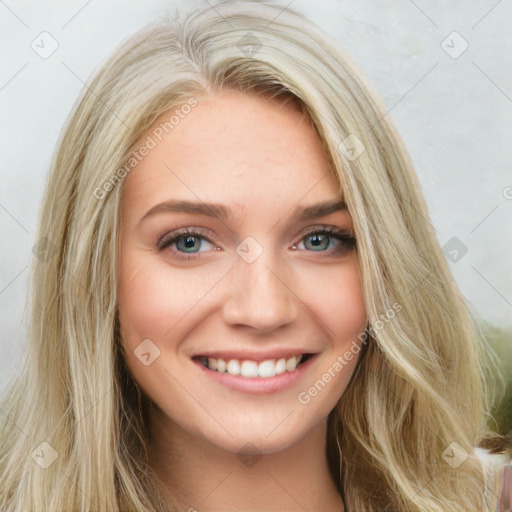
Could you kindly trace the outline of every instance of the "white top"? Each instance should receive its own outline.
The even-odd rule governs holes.
[[[490,504],[494,504],[498,496],[500,505],[493,509],[499,512],[506,512],[512,510],[512,458],[505,454],[492,454],[487,450],[476,446],[474,453],[477,458],[483,464],[485,479],[485,493],[486,503]]]

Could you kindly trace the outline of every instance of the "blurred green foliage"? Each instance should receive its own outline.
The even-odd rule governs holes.
[[[502,329],[485,322],[479,322],[480,327],[486,339],[495,353],[497,363],[505,380],[505,385],[498,382],[496,395],[491,412],[497,424],[497,432],[512,439],[512,329]],[[490,425],[494,428],[496,426]]]

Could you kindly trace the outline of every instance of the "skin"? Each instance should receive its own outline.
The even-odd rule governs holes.
[[[198,98],[198,103],[125,178],[121,207],[119,311],[126,360],[135,379],[155,405],[151,418],[150,463],[160,479],[163,490],[178,499],[184,510],[211,511],[249,510],[254,511],[343,510],[342,501],[329,472],[325,452],[327,417],[342,395],[357,364],[357,355],[307,404],[299,403],[298,394],[312,386],[354,342],[365,327],[366,315],[355,249],[332,237],[315,250],[309,229],[331,226],[354,233],[351,218],[346,209],[301,222],[292,209],[340,197],[319,137],[299,110],[294,105],[223,89]],[[212,379],[191,360],[192,355],[213,349],[261,349],[273,347],[300,347],[319,354],[307,372],[292,387],[275,393],[257,395],[230,389]],[[140,220],[154,205],[172,199],[218,202],[240,211],[237,219],[222,220],[195,213],[165,212]],[[159,251],[156,244],[160,236],[183,227],[201,228],[206,238],[196,240],[192,261],[180,261],[172,255],[188,253],[183,240]],[[247,263],[235,250],[250,235],[264,250],[252,263]],[[161,351],[150,365],[144,365],[134,352],[145,338]],[[240,456],[248,442],[258,453],[252,460]],[[155,126],[171,114],[165,113]]]

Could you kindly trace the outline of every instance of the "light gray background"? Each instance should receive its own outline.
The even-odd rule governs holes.
[[[293,0],[290,5],[304,13],[342,43],[379,90],[409,150],[427,198],[431,219],[442,247],[455,236],[469,249],[466,255],[450,265],[455,278],[475,313],[499,326],[512,328],[512,273],[510,269],[512,241],[512,65],[512,41],[509,35],[512,24],[512,2],[508,0],[431,0],[327,0],[317,1]],[[0,77],[1,131],[3,149],[0,153],[0,227],[1,231],[0,310],[1,334],[0,393],[20,366],[26,343],[25,303],[28,283],[28,271],[44,184],[58,134],[87,78],[121,42],[139,28],[165,14],[172,14],[176,7],[205,5],[205,1],[148,0],[140,1],[63,0],[51,2],[0,0],[1,73]],[[48,32],[58,43],[58,48],[47,60],[40,57],[30,45],[41,44],[42,31]],[[468,49],[455,59],[441,47],[442,42],[454,54],[464,43],[454,31],[467,41]]]

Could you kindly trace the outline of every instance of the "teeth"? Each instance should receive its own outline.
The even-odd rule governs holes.
[[[240,375],[246,378],[267,378],[287,372],[291,372],[295,370],[302,359],[303,355],[293,356],[287,359],[283,358],[277,360],[273,359],[260,362],[249,360],[245,360],[241,361],[234,359],[227,361],[219,358],[207,357],[201,357],[200,359],[203,364],[210,369],[222,373],[226,372],[232,375]]]
[[[227,372],[232,375],[239,375],[240,373],[240,364],[238,360],[236,360],[232,359],[231,361],[230,359],[227,365]]]
[[[241,365],[241,368],[240,373],[243,377],[252,378],[257,377],[258,375],[258,364],[254,361],[252,361],[244,360]]]
[[[216,360],[213,358],[209,358],[212,359],[214,361],[216,361],[217,366],[216,370],[221,373],[224,373],[226,370],[226,363],[225,361],[221,359]],[[208,363],[208,367],[215,369],[212,365],[211,367],[208,361]]]
[[[290,359],[286,360],[286,370],[290,372],[294,370],[296,367],[298,363],[298,361],[296,361],[295,357],[291,357]]]
[[[285,372],[287,370],[286,363],[286,359],[282,358],[278,360],[277,361],[275,367],[275,371],[278,375]],[[302,359],[302,356],[299,357]]]
[[[266,360],[259,364],[258,369],[258,376],[263,378],[272,377],[276,375],[275,366],[275,361],[273,360]],[[294,370],[296,366],[295,362],[295,358],[293,358],[293,368]]]

